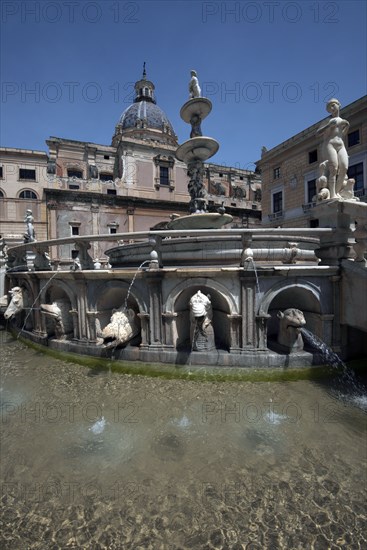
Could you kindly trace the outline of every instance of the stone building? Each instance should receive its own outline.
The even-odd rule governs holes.
[[[46,205],[44,198],[44,190],[49,184],[47,174],[47,156],[46,152],[11,148],[0,148],[0,235],[9,245],[22,242],[25,229],[24,218],[27,209],[31,209],[35,220],[35,227],[37,239],[42,241],[48,237]]]
[[[161,228],[169,221],[172,214],[187,215],[189,201],[187,167],[175,157],[178,142],[172,125],[163,111],[156,103],[154,83],[147,79],[145,68],[142,77],[135,85],[135,100],[122,114],[116,125],[111,146],[56,137],[51,137],[47,140],[48,152],[0,148],[0,164],[2,171],[0,183],[1,203],[1,219],[0,234],[7,241],[22,242],[24,230],[24,212],[29,207],[33,212],[37,240],[60,238],[76,235],[121,233]],[[261,177],[254,172],[210,164],[206,164],[206,177],[209,210],[216,211],[222,204],[234,218],[233,225],[248,227],[259,225],[261,218]],[[58,259],[69,259],[72,252],[69,246],[59,246]],[[106,243],[100,242],[92,252],[93,258],[101,258]]]
[[[257,162],[257,166],[261,173],[262,183],[262,222],[264,226],[281,227],[314,227],[318,225],[318,220],[314,218],[312,210],[316,203],[314,199],[316,192],[316,180],[319,176],[319,167],[321,151],[321,138],[315,134],[322,121],[311,126],[270,150],[263,149],[261,159]],[[367,202],[367,95],[341,109],[340,116],[349,121],[350,125],[345,143],[349,157],[349,177],[355,179],[354,193],[362,201]]]

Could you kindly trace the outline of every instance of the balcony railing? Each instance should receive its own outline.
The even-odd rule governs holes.
[[[360,198],[360,199],[364,199],[366,202],[367,196],[367,189],[363,188],[354,191],[354,196]]]
[[[308,203],[302,204],[303,212],[306,213],[316,206],[316,202],[314,201]]]
[[[269,215],[269,219],[270,221],[274,221],[280,219],[282,219],[284,216],[284,211],[283,210],[270,214]]]

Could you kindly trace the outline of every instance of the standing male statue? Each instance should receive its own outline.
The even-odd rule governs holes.
[[[197,74],[195,70],[191,70],[191,79],[189,83],[189,87],[190,99],[201,97],[201,90],[197,76]]]

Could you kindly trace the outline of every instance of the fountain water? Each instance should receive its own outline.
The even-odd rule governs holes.
[[[321,354],[322,359],[325,364],[330,365],[333,369],[337,369],[340,373],[339,382],[352,391],[356,395],[361,395],[364,390],[358,383],[357,379],[353,371],[349,369],[337,353],[331,350],[329,346],[314,334],[303,326],[300,330],[303,337],[307,343]]]

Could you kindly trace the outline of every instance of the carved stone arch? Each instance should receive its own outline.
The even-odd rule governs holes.
[[[231,344],[231,334],[229,316],[233,314],[238,314],[238,307],[234,298],[225,286],[210,278],[189,278],[175,286],[171,291],[165,301],[165,309],[164,314],[175,314],[175,321],[173,329],[173,343],[178,350],[183,349],[188,349],[190,345],[190,319],[189,302],[191,297],[199,290],[205,294],[210,294],[213,312],[213,319],[212,323],[216,337],[216,344],[218,348],[230,350]]]
[[[78,316],[77,297],[74,290],[69,283],[58,279],[51,281],[43,281],[44,285],[40,293],[39,304],[51,304],[54,302],[62,301],[64,305],[62,317],[65,330],[69,336],[73,334],[76,338],[78,334]],[[49,336],[47,337],[55,337],[55,326],[54,321],[44,314],[41,315],[42,331]]]
[[[164,311],[169,313],[177,310],[175,308],[177,300],[182,292],[190,287],[194,288],[199,286],[200,287],[207,288],[210,293],[210,289],[212,289],[218,293],[226,304],[228,308],[228,313],[233,314],[238,314],[239,312],[238,305],[229,291],[223,284],[219,283],[213,279],[207,278],[189,278],[174,287],[170,292],[165,301],[164,307]],[[194,289],[193,293],[197,291]]]
[[[130,284],[129,282],[120,280],[112,280],[110,281],[104,281],[92,287],[92,285],[88,285],[88,293],[87,298],[90,309],[94,309],[97,310],[99,305],[99,297],[110,290],[120,290],[124,293],[121,303],[117,303],[110,309],[121,307],[126,297]],[[140,313],[147,312],[148,310],[148,305],[141,295],[141,294],[136,292],[136,291],[133,287],[130,291],[130,295],[129,300],[135,301],[138,307]]]
[[[311,302],[307,302],[307,306],[313,305],[314,312],[322,313],[321,302],[321,290],[315,285],[307,281],[282,281],[272,286],[264,295],[259,306],[259,311],[262,313],[268,313],[270,307],[275,298],[280,294],[287,292],[290,299],[293,295],[297,297],[297,301],[301,301],[299,296],[303,295],[311,299]],[[288,307],[298,307],[292,304],[291,303]],[[302,302],[298,308],[298,309],[302,309]]]
[[[87,298],[90,312],[95,312],[93,314],[96,319],[96,328],[97,332],[101,331],[110,323],[112,314],[114,309],[118,309],[124,306],[126,298],[130,285],[130,281],[118,280],[111,280],[98,283],[96,286],[88,285],[88,293]],[[138,316],[139,313],[146,313],[149,309],[146,302],[140,293],[136,289],[132,288],[129,293],[128,308],[132,308]]]
[[[306,328],[320,336],[323,334],[323,312],[320,288],[314,284],[307,281],[299,280],[297,281],[283,281],[276,284],[266,292],[260,304],[259,310],[261,314],[266,314],[270,315],[267,325],[267,334],[268,340],[275,339],[279,329],[279,320],[277,316],[278,311],[290,308],[295,308],[301,310],[304,314],[306,321]]]
[[[40,303],[48,303],[58,297],[58,290],[62,291],[70,301],[70,305],[72,310],[77,310],[77,298],[74,290],[67,282],[57,279],[56,279],[50,283],[49,281],[45,281],[45,284],[40,294]]]

